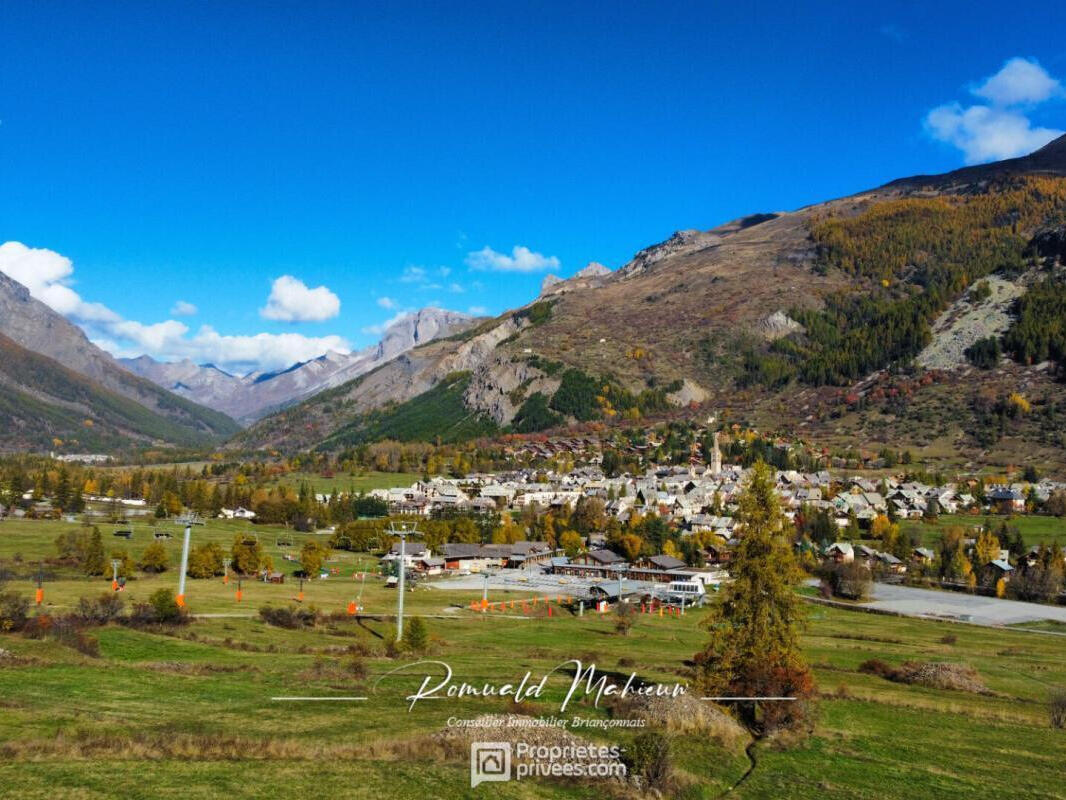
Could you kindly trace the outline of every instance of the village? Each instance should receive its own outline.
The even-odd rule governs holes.
[[[712,434],[706,454],[697,450],[686,464],[644,463],[635,473],[606,468],[602,451],[579,437],[536,444],[545,450],[535,463],[499,471],[421,477],[408,485],[382,486],[357,494],[326,488],[307,495],[301,486],[301,506],[285,519],[297,530],[328,538],[328,549],[369,551],[379,556],[381,569],[395,582],[400,559],[410,583],[484,591],[518,591],[575,596],[584,608],[634,600],[683,607],[701,603],[730,579],[729,564],[744,530],[737,517],[737,502],[750,476],[750,467],[725,461],[718,433]],[[775,492],[800,562],[813,581],[834,584],[833,594],[854,600],[869,590],[855,590],[853,577],[842,590],[832,574],[851,564],[863,568],[862,583],[902,584],[1053,603],[1062,601],[1062,551],[1055,533],[1050,542],[1018,531],[1018,521],[1052,521],[1066,510],[1066,483],[1047,478],[1017,481],[973,477],[944,482],[919,480],[926,473],[868,469],[857,475],[835,467],[808,472],[790,468],[774,470]],[[8,508],[0,504],[0,518],[60,518],[69,523],[107,522],[154,525],[183,512],[183,504],[155,503],[159,493],[83,493],[75,503],[41,491],[39,483],[34,489],[7,495]],[[281,520],[268,518],[270,499],[254,492],[239,495],[248,505],[188,501],[187,509],[255,528]],[[430,536],[408,540],[404,554],[382,528],[386,520],[402,520],[434,529]],[[304,578],[318,576],[302,569],[300,552],[277,551]],[[286,576],[276,565],[258,575],[264,581],[281,582]],[[374,523],[374,536],[353,538],[352,528]],[[338,508],[353,508],[346,523]],[[222,499],[222,483],[210,496]],[[566,452],[570,461],[548,459]],[[153,527],[155,538],[170,537]]]
[[[369,494],[386,505],[391,516],[416,520],[462,515],[506,514],[517,519],[550,512],[566,518],[580,506],[594,504],[604,529],[557,541],[440,542],[435,548],[416,541],[407,542],[403,562],[411,580],[449,578],[449,587],[557,593],[562,586],[598,607],[621,600],[684,606],[699,603],[729,579],[729,561],[743,530],[736,520],[737,500],[750,471],[737,465],[723,465],[716,442],[708,463],[648,468],[643,474],[608,477],[593,463],[562,474],[540,468],[422,480],[409,486],[374,490]],[[935,485],[889,476],[877,478],[778,469],[775,486],[784,518],[796,526],[795,547],[811,575],[849,564],[865,567],[871,580],[965,590],[1005,597],[1013,572],[1039,566],[1049,558],[1062,562],[1062,549],[1009,541],[1003,521],[999,539],[987,528],[991,519],[1017,519],[1046,506],[1066,489],[1065,483],[1052,481],[979,484],[975,481]],[[937,543],[899,534],[900,523],[934,521],[942,515],[969,519],[957,544],[969,564],[969,581],[939,563],[953,556]],[[649,542],[638,552],[627,552],[616,535],[627,523],[650,516],[657,517],[674,532],[659,552],[649,552]],[[399,543],[382,555],[383,568],[395,575],[400,557]],[[1061,585],[1045,600],[1060,600]],[[237,508],[236,516],[253,513]]]

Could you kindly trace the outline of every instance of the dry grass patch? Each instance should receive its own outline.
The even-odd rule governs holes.
[[[616,718],[645,719],[649,726],[663,729],[671,733],[689,734],[694,733],[709,737],[727,748],[732,748],[740,742],[745,742],[750,738],[745,728],[723,709],[712,703],[687,694],[675,698],[669,697],[641,696],[622,699],[612,705],[612,713]]]

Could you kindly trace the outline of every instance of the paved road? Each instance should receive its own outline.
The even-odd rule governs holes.
[[[1045,605],[952,592],[878,583],[873,586],[873,600],[865,605],[912,616],[948,618],[984,625],[1002,625],[1048,619],[1053,619],[1066,623],[1066,607]]]

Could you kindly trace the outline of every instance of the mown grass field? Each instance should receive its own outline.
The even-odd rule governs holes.
[[[414,675],[382,677],[413,659],[385,657],[383,642],[393,629],[390,619],[351,620],[342,615],[310,631],[270,627],[255,615],[260,604],[287,605],[297,587],[246,583],[244,604],[219,580],[188,582],[189,606],[194,613],[235,613],[249,616],[201,618],[171,633],[134,630],[117,624],[88,631],[100,644],[96,658],[54,641],[0,633],[0,647],[17,657],[0,660],[0,795],[24,797],[392,797],[610,798],[603,785],[532,781],[469,787],[469,761],[443,749],[434,738],[450,718],[509,711],[511,704],[499,699],[426,700],[409,712],[403,699],[418,683]],[[903,619],[811,605],[804,645],[822,694],[815,736],[792,749],[759,745],[755,770],[732,796],[752,798],[859,798],[1066,797],[1061,775],[1066,733],[1049,727],[1046,703],[1051,688],[1066,686],[1066,636]],[[519,612],[476,614],[465,608],[480,593],[419,589],[408,595],[408,611],[424,615],[433,640],[430,658],[444,660],[466,681],[517,679],[528,669],[538,675],[570,657],[663,683],[684,679],[689,658],[704,642],[700,611],[679,618],[642,615],[627,638],[614,633],[612,618],[595,615],[523,618]],[[740,745],[727,746],[702,736],[679,736],[673,743],[673,760],[688,797],[719,798],[750,766]],[[860,663],[875,656],[895,665],[905,660],[965,662],[975,667],[991,693],[982,695],[899,684],[857,671]],[[20,522],[0,524],[0,560],[11,569],[14,552],[22,552],[25,565],[49,551],[59,523]],[[341,577],[306,586],[307,601],[337,612],[354,590],[350,572],[371,563],[344,553]],[[70,576],[45,586],[53,613],[107,588],[108,582]],[[362,601],[369,612],[388,613],[396,594],[368,578]],[[126,597],[133,600],[177,580],[172,572],[130,582]],[[356,703],[275,702],[272,696],[359,695],[369,700]],[[545,698],[522,707],[522,714],[557,715],[562,682]],[[247,526],[218,522],[193,534],[226,542]],[[629,743],[632,731],[582,732],[591,741]],[[4,587],[31,594],[33,581],[16,578]],[[584,701],[576,713],[596,717],[608,713]],[[367,675],[353,673],[353,644]]]
[[[316,493],[348,492],[353,493],[368,492],[375,489],[384,489],[396,487],[406,487],[421,479],[421,475],[413,473],[367,471],[354,474],[344,473],[337,473],[332,476],[325,476],[318,473],[304,472],[292,472],[281,477],[277,483],[295,488],[303,484],[309,484]]]
[[[936,544],[946,529],[953,526],[958,526],[967,530],[984,524],[989,519],[995,529],[1003,522],[1018,528],[1027,546],[1038,545],[1045,542],[1051,544],[1056,542],[1062,546],[1066,546],[1066,518],[1038,515],[981,515],[959,514],[953,515],[943,514],[936,521],[910,520],[901,521],[901,529],[904,533],[917,532],[925,545]]]

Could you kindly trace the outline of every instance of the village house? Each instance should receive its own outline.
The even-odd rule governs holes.
[[[827,559],[836,563],[850,563],[854,561],[855,555],[853,547],[850,543],[842,542],[835,542],[827,547],[825,553]]]
[[[572,564],[584,564],[598,566],[618,566],[626,563],[624,558],[611,550],[603,549],[599,550],[590,550],[572,559]]]
[[[685,568],[686,564],[683,560],[669,555],[654,555],[639,558],[635,563],[635,567],[643,567],[661,570],[673,570]]]

